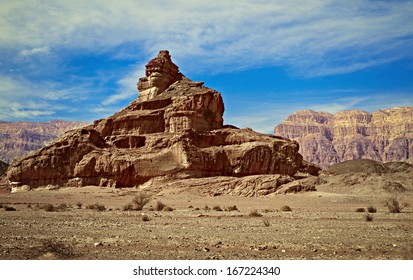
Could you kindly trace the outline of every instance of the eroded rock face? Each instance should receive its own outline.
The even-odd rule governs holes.
[[[261,134],[248,129],[239,129],[223,125],[224,106],[221,95],[216,91],[203,86],[203,82],[193,82],[178,72],[178,68],[172,63],[168,52],[162,50],[158,56],[147,64],[146,77],[139,80],[139,98],[127,107],[108,118],[95,121],[92,125],[66,133],[49,145],[14,163],[7,173],[7,180],[34,187],[45,185],[79,186],[92,185],[116,187],[133,187],[142,184],[155,177],[182,179],[218,176],[231,176],[240,177],[261,174],[281,174],[291,177],[299,171],[317,173],[319,169],[313,165],[306,163],[298,152],[298,143],[274,136]],[[155,77],[156,81],[145,84]]]
[[[87,125],[87,123],[81,122],[57,120],[43,123],[41,122],[0,122],[0,160],[10,164],[15,158],[26,155],[30,152],[38,149],[44,146],[68,130],[81,127]]]
[[[296,140],[300,145],[300,152],[306,160],[323,167],[327,167],[340,162],[348,160],[364,158],[386,162],[401,161],[413,163],[413,106],[381,110],[373,113],[358,110],[344,111],[334,115],[322,112],[315,112],[310,110],[300,111],[291,115],[274,129],[274,134]]]

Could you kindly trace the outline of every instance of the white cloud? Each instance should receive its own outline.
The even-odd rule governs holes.
[[[20,51],[19,55],[23,57],[28,57],[34,55],[44,54],[48,54],[50,51],[49,47],[34,47],[36,48],[29,49],[25,49],[21,51]]]
[[[136,99],[138,94],[137,87],[137,82],[139,78],[145,76],[145,65],[136,65],[133,70],[124,77],[118,81],[118,92],[114,94],[103,100],[102,105],[110,105],[126,99],[130,100],[132,99]]]
[[[54,48],[79,49],[95,52],[113,50],[113,47],[133,46],[119,51],[124,55],[141,56],[144,48],[144,55],[153,55],[160,49],[170,49],[175,59],[185,61],[186,67],[200,71],[228,71],[266,64],[284,64],[305,75],[314,73],[322,75],[355,71],[384,62],[377,57],[385,56],[389,61],[413,56],[411,48],[413,1],[313,1],[303,0],[281,1],[194,1],[190,0],[170,1],[142,1],[128,0],[108,1],[94,0],[78,2],[74,1],[27,1],[3,1],[0,13],[0,46],[21,48],[23,53],[31,54],[42,50],[43,46],[50,46]]]

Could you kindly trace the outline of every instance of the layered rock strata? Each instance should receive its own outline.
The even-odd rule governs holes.
[[[364,158],[385,162],[400,161],[413,163],[413,107],[403,107],[399,108],[387,109],[371,113],[359,110],[343,111],[334,115],[327,113],[308,110],[297,112],[291,115],[274,129],[275,134],[297,141],[300,145],[300,152],[306,160],[325,168],[337,163],[348,160]]]
[[[0,160],[10,164],[15,158],[23,156],[34,150],[36,150],[44,146],[65,132],[69,130],[87,125],[88,123],[72,121],[55,120],[48,122],[0,122]]]
[[[167,51],[161,51],[157,57],[149,62],[146,67],[146,76],[138,81],[139,97],[127,107],[108,118],[95,121],[92,125],[66,133],[49,145],[12,164],[6,175],[8,180],[15,185],[27,185],[34,187],[45,185],[76,186],[94,185],[116,187],[132,187],[140,185],[156,177],[180,179],[216,176],[227,176],[238,177],[261,174],[281,174],[292,177],[301,170],[314,174],[318,172],[318,167],[307,163],[298,152],[298,143],[274,136],[261,134],[248,129],[240,129],[223,125],[224,104],[219,92],[203,86],[203,82],[193,82],[180,73],[177,66],[172,62]]]

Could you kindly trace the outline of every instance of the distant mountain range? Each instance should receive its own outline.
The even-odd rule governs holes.
[[[399,161],[413,163],[413,106],[381,110],[371,113],[359,110],[342,111],[334,115],[329,113],[306,110],[296,112],[289,116],[281,123],[274,128],[274,134],[297,141],[300,146],[299,151],[307,161],[314,163],[324,168],[343,161],[363,158],[376,160],[384,162]]]
[[[74,121],[53,120],[49,122],[10,122],[0,121],[0,160],[6,163],[11,163],[16,158],[28,154],[30,151],[38,149],[44,146],[63,133],[69,130],[87,125],[87,123]]]

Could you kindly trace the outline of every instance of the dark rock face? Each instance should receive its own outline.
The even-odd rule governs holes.
[[[168,51],[161,51],[157,58],[151,60],[146,67],[146,77],[139,79],[139,98],[127,107],[108,118],[95,121],[92,125],[66,133],[49,145],[13,163],[6,175],[8,181],[35,187],[49,184],[65,186],[79,186],[92,185],[116,187],[134,187],[156,177],[183,178],[196,178],[214,176],[233,176],[238,177],[261,174],[281,174],[291,176],[300,171],[316,174],[319,168],[304,161],[298,151],[298,143],[252,131],[223,126],[224,103],[219,92],[203,86],[203,82],[193,82],[181,74],[171,60]]]
[[[4,174],[6,171],[8,167],[8,164],[0,160],[0,176]]]
[[[413,163],[413,106],[381,110],[373,113],[356,110],[340,112],[334,115],[327,113],[308,110],[296,112],[290,116],[275,128],[274,134],[297,141],[300,146],[300,152],[306,160],[325,168],[337,163],[348,160],[364,158],[386,162],[399,161]]]

